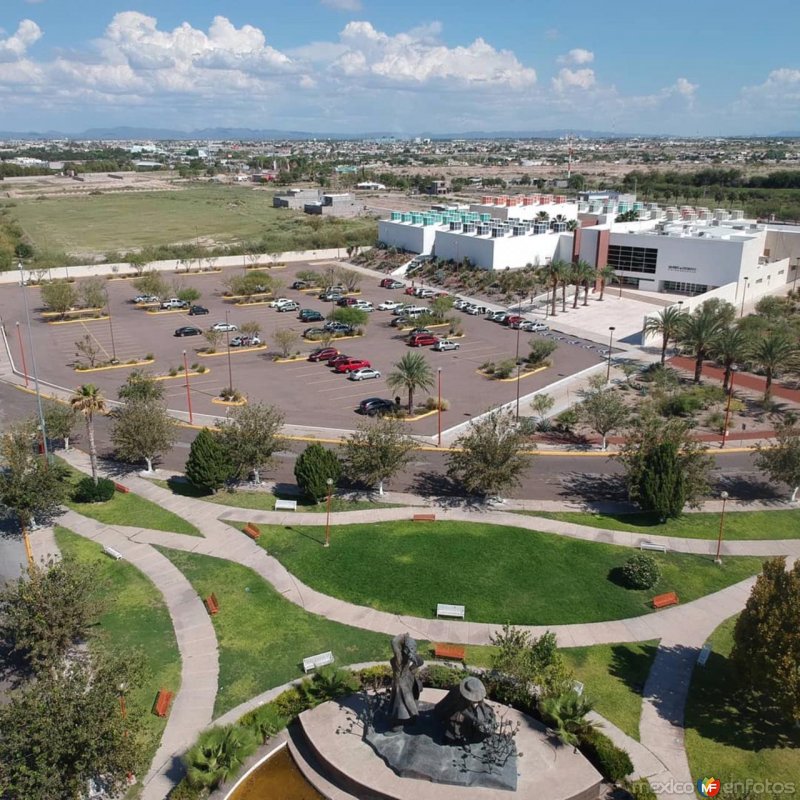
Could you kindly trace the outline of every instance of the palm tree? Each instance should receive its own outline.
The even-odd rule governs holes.
[[[105,400],[100,390],[94,384],[85,384],[80,386],[70,400],[70,404],[73,410],[84,415],[86,421],[92,476],[96,486],[98,482],[97,461],[97,453],[94,435],[94,426],[93,419],[95,413],[104,413],[106,409]]]
[[[433,371],[428,363],[420,353],[407,353],[395,365],[395,370],[387,376],[387,385],[393,390],[404,389],[408,391],[408,410],[410,414],[413,409],[413,394],[418,389],[431,389],[435,382]]]
[[[551,316],[556,316],[556,304],[557,292],[560,280],[560,277],[564,267],[564,262],[557,260],[552,261],[543,268],[544,279],[544,283],[552,289],[551,306]]]
[[[723,390],[728,391],[734,364],[741,361],[747,356],[750,349],[750,338],[742,328],[735,325],[722,330],[711,348],[711,355],[720,361],[724,369]]]
[[[772,384],[775,373],[781,369],[792,368],[800,353],[796,340],[783,330],[770,330],[756,341],[750,354],[754,362],[764,370],[765,376],[765,388],[763,402],[768,403],[770,399]]]
[[[678,339],[681,343],[691,348],[695,356],[694,382],[699,384],[702,373],[703,362],[709,353],[725,324],[717,309],[704,303],[691,314],[684,315],[680,327]]]
[[[558,275],[558,282],[560,283],[562,291],[562,313],[566,313],[566,293],[567,285],[571,283],[573,267],[571,263],[562,261],[557,262],[558,267],[557,271]]]
[[[645,339],[648,335],[662,335],[661,365],[665,364],[665,354],[670,341],[678,338],[686,315],[678,306],[672,305],[665,308],[655,316],[647,318],[644,328]]]
[[[599,299],[601,302],[604,298],[604,291],[607,283],[613,281],[616,276],[614,269],[611,266],[607,265],[597,270],[597,276],[600,280],[600,294]]]
[[[579,260],[576,265],[576,269],[580,278],[580,282],[584,292],[583,306],[588,306],[588,293],[590,284],[595,282],[597,275],[595,268],[585,261]]]
[[[198,741],[184,756],[189,784],[194,787],[214,789],[239,771],[243,762],[256,748],[258,744],[255,733],[246,727],[230,725],[229,726],[212,728],[201,735]]]
[[[586,715],[592,710],[592,703],[587,699],[573,690],[560,695],[543,698],[539,703],[539,709],[544,719],[552,728],[557,738],[565,744],[571,744],[574,748],[578,745],[580,738],[596,727],[594,723],[586,719]]]
[[[570,283],[575,286],[575,290],[572,308],[576,310],[582,283],[582,271],[578,262],[570,264]]]

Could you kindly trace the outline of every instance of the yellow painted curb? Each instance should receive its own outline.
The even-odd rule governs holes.
[[[275,269],[286,269],[286,263],[280,263],[278,264],[261,264],[253,266],[247,266],[246,269],[248,271],[253,271]]]
[[[162,315],[180,313],[187,313],[189,309],[188,308],[176,309],[157,309],[147,308],[145,313],[152,315]]]
[[[102,315],[104,316],[95,317],[81,318],[70,320],[47,321],[47,325],[62,325],[100,321],[104,321],[109,319],[109,315]]]
[[[364,334],[355,335],[338,337],[334,336],[330,342],[338,342],[355,339],[363,338]],[[302,337],[305,341],[315,343],[321,343],[323,339],[309,339]]]
[[[313,287],[308,287],[297,290],[303,293],[315,293],[319,294],[322,288],[322,287],[318,286]]]
[[[168,375],[154,376],[152,380],[161,381],[180,378],[185,379],[186,374],[184,370],[180,370],[176,375]],[[193,370],[189,370],[189,377],[202,377],[211,373],[211,369],[207,368],[204,372],[198,372]]]
[[[97,313],[102,310],[102,307],[94,307],[96,308],[77,309],[65,311],[63,315],[73,315]],[[41,311],[41,316],[46,318],[62,316],[61,312],[53,311]]]
[[[153,302],[143,303],[137,303],[133,304],[135,308],[139,308],[150,309],[161,304],[157,301]]]
[[[304,355],[286,358],[280,358],[274,359],[272,363],[280,364],[285,363],[291,363],[295,362],[306,361],[308,357],[308,354]]]
[[[131,363],[123,363],[83,369],[74,368],[74,371],[79,374],[95,372],[106,370],[126,368],[135,368],[133,367],[148,365],[154,363],[155,359],[151,359],[147,360],[142,360]]]
[[[508,378],[504,379],[494,379],[498,382],[514,382],[522,379],[536,374],[547,369],[548,369],[547,365],[531,371],[523,372],[517,377]]]
[[[238,307],[247,307],[268,305],[272,301],[268,300],[259,301],[247,302],[237,301],[232,304]]]
[[[229,348],[220,352],[209,353],[203,352],[198,352],[196,353],[198,357],[215,357],[227,355],[228,351],[232,354],[267,350],[267,345],[259,345],[261,346],[242,348]]]
[[[258,292],[251,295],[223,295],[222,299],[226,302],[235,301],[241,300],[248,297],[257,297],[266,298],[273,297],[272,292]]]
[[[215,404],[227,406],[243,406],[247,404],[247,400],[245,399],[238,401],[227,401],[220,398],[212,398],[211,403]]]
[[[429,411],[422,414],[400,418],[400,421],[411,422],[417,421],[431,416],[440,412],[436,409],[433,410]]]

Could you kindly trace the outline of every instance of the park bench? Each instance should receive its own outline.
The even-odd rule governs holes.
[[[465,606],[461,605],[445,604],[437,604],[437,617],[443,616],[464,619],[465,617]]]
[[[280,499],[276,499],[275,504],[275,511],[297,511],[297,500]]]
[[[122,493],[129,493],[130,489],[126,486],[115,481],[114,486],[116,491]]]
[[[123,558],[122,553],[112,547],[105,545],[103,548],[103,552],[116,560],[119,560]]]
[[[711,644],[707,642],[703,646],[698,656],[697,660],[697,664],[704,667],[710,655],[712,648]]]
[[[436,522],[436,515],[432,513],[423,513],[421,514],[414,514],[412,520],[412,521],[417,522]]]
[[[219,603],[214,593],[205,598],[204,603],[206,607],[209,614],[213,616],[219,613]]]
[[[465,657],[465,647],[461,645],[445,644],[435,644],[434,649],[434,657],[450,660],[464,661]]]
[[[667,552],[667,548],[665,545],[651,542],[646,540],[642,540],[639,545],[641,551],[655,551],[665,553]]]
[[[256,524],[248,522],[243,528],[243,532],[252,539],[256,540],[260,537],[261,533],[259,528]]]
[[[334,657],[332,652],[328,651],[323,653],[308,657],[303,659],[303,669],[305,673],[312,671],[320,667],[334,663]]]
[[[653,607],[657,609],[678,604],[679,600],[677,594],[674,592],[668,592],[654,597],[652,601]]]
[[[162,688],[157,694],[153,708],[153,713],[160,717],[166,717],[169,711],[170,705],[174,696],[174,693]]]

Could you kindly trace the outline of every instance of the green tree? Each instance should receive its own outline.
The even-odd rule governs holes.
[[[666,352],[670,341],[676,340],[682,335],[684,322],[687,315],[676,305],[670,305],[655,315],[647,317],[645,323],[643,331],[645,338],[649,336],[661,336],[662,341],[661,352],[661,364],[665,363]]]
[[[134,399],[125,401],[123,406],[113,412],[111,437],[117,457],[123,462],[134,463],[145,461],[148,472],[153,473],[153,461],[171,448],[176,441],[177,433],[175,426],[162,401]]]
[[[59,313],[63,318],[68,311],[76,306],[78,301],[77,292],[73,284],[65,280],[54,280],[42,284],[40,288],[41,299],[45,306],[52,311]]]
[[[339,278],[342,282],[348,292],[355,292],[361,284],[362,279],[362,275],[359,273],[349,269],[341,269],[339,272]]]
[[[170,291],[170,286],[161,274],[154,269],[141,275],[133,281],[133,286],[141,293],[147,295],[151,295],[161,300],[165,299],[168,295]]]
[[[261,325],[258,321],[250,320],[241,324],[239,327],[241,334],[250,337],[258,337],[261,331]]]
[[[745,330],[735,324],[722,329],[714,341],[711,348],[711,355],[720,362],[724,369],[723,390],[728,391],[734,366],[746,358],[751,348],[750,338]]]
[[[191,304],[195,303],[201,296],[201,292],[194,287],[180,287],[175,292],[175,297],[184,302]]]
[[[594,376],[590,381],[589,389],[578,391],[582,401],[578,409],[580,419],[587,424],[602,437],[602,449],[607,450],[607,437],[609,433],[624,426],[631,413],[618,392],[611,388],[606,388],[604,378],[600,376]]]
[[[280,349],[280,353],[283,358],[288,358],[291,354],[292,350],[297,346],[301,338],[296,330],[289,328],[276,329],[273,335],[273,339]]]
[[[3,789],[7,796],[29,800],[78,800],[85,797],[88,783],[94,781],[103,786],[110,796],[121,796],[127,786],[127,776],[145,769],[143,746],[143,727],[141,715],[131,709],[124,719],[120,713],[119,685],[134,687],[141,684],[143,671],[141,658],[128,654],[116,658],[100,655],[86,656],[71,661],[67,667],[42,673],[10,694],[9,702],[0,709],[0,773]]]
[[[7,585],[0,592],[0,635],[31,669],[37,672],[56,667],[62,662],[70,647],[86,637],[90,627],[97,619],[99,610],[93,596],[96,580],[93,569],[86,565],[67,560],[28,564],[26,575]]]
[[[408,411],[412,414],[414,393],[418,390],[427,390],[433,387],[435,383],[434,373],[425,358],[420,353],[406,353],[399,362],[394,364],[394,371],[387,376],[387,386],[394,391],[404,390],[408,391]]]
[[[777,425],[775,439],[769,446],[756,445],[757,453],[755,460],[756,467],[766,474],[773,481],[787,484],[792,490],[790,501],[794,502],[800,489],[800,428],[795,421],[784,420]]]
[[[539,709],[545,722],[554,730],[556,736],[562,743],[576,747],[585,736],[597,726],[586,718],[593,708],[591,701],[584,696],[578,695],[577,691],[571,690],[562,694],[543,698],[539,704]]]
[[[731,654],[731,661],[743,686],[760,697],[759,704],[780,709],[790,721],[800,722],[800,624],[800,562],[796,562],[790,570],[786,569],[785,557],[766,560],[744,609],[738,618],[734,631],[734,644]]]
[[[616,274],[613,268],[607,265],[597,270],[597,276],[600,281],[600,294],[598,300],[603,301],[604,299],[604,292],[607,284],[615,280]]]
[[[407,436],[402,423],[390,418],[383,418],[371,423],[361,423],[352,435],[345,440],[343,459],[347,476],[362,481],[371,487],[377,484],[379,495],[383,496],[384,483],[411,461],[414,444],[413,440]]]
[[[351,307],[342,307],[337,309],[330,315],[333,320],[355,327],[354,328],[364,327],[369,322],[369,313],[362,309]]]
[[[756,339],[751,350],[752,359],[765,373],[765,385],[763,401],[766,405],[770,401],[774,375],[780,370],[791,369],[795,366],[800,352],[796,337],[782,329],[768,331],[765,335]]]
[[[139,369],[134,369],[127,376],[125,382],[118,390],[118,396],[120,400],[129,401],[162,401],[164,397],[164,390],[163,383],[156,380],[149,372]]]
[[[80,297],[82,305],[87,308],[101,308],[105,306],[107,297],[106,284],[103,278],[96,276],[81,280],[78,285],[78,293]]]
[[[229,453],[218,435],[207,428],[203,428],[197,435],[192,443],[185,467],[185,475],[194,485],[214,493],[226,483],[232,477],[234,468],[230,461]]]
[[[216,727],[202,733],[197,742],[184,756],[188,782],[193,788],[215,789],[222,783],[238,773],[245,759],[254,752],[258,745],[258,741],[254,732],[248,728],[234,725],[223,727]]]
[[[513,414],[509,411],[495,410],[470,423],[467,431],[456,440],[448,455],[447,464],[447,475],[458,483],[469,493],[484,496],[493,496],[520,484],[520,476],[529,467],[531,456],[523,451],[530,446],[526,436],[515,422]]]
[[[541,420],[545,419],[555,404],[555,399],[550,395],[546,393],[538,393],[533,398],[530,403],[531,408],[534,412]]]
[[[445,320],[449,312],[453,309],[454,299],[451,295],[445,295],[434,298],[429,302],[429,307],[431,315],[438,321],[441,322]]]
[[[136,272],[137,276],[142,276],[145,268],[149,262],[147,258],[141,253],[132,253],[128,255],[128,262],[133,270]],[[139,288],[134,282],[135,288]],[[145,290],[141,289],[139,290],[143,291]]]
[[[334,452],[317,443],[313,443],[308,445],[295,462],[294,474],[299,488],[306,497],[318,502],[328,494],[328,479],[332,480],[332,486],[334,490],[341,476],[341,462]]]
[[[694,382],[699,384],[702,374],[703,362],[710,354],[718,337],[728,322],[718,306],[713,305],[711,301],[707,301],[683,318],[678,337],[680,343],[690,348],[694,354],[695,361]]]
[[[283,414],[274,406],[262,403],[257,403],[239,408],[231,418],[222,424],[219,434],[220,440],[227,451],[229,459],[233,467],[233,476],[240,480],[253,473],[255,483],[260,483],[262,471],[272,466],[274,455],[284,443],[280,435],[284,420]]]
[[[63,440],[64,450],[69,450],[69,441],[76,422],[76,414],[70,406],[47,399],[43,404],[43,413],[45,421],[45,427],[48,440]]]
[[[85,419],[89,446],[92,476],[96,486],[98,482],[97,453],[94,431],[94,414],[106,412],[105,399],[100,390],[94,384],[82,384],[70,400],[70,405],[75,412],[83,415]]]
[[[223,335],[221,331],[215,330],[212,328],[204,331],[203,335],[208,343],[207,352],[214,353],[221,342]]]

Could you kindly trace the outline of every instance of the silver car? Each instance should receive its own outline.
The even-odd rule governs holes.
[[[443,351],[456,350],[460,349],[460,344],[456,342],[449,339],[441,339],[431,348],[436,351]]]

